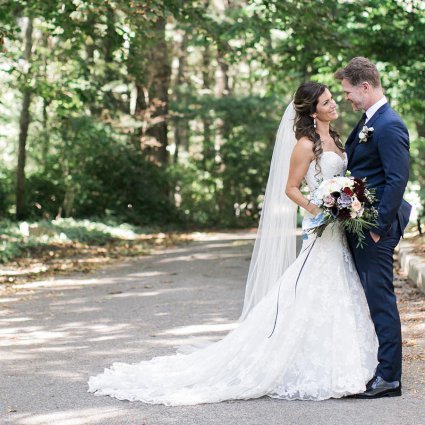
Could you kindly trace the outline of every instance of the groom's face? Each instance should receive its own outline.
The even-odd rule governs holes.
[[[347,79],[343,79],[341,83],[344,91],[346,100],[351,103],[353,110],[356,111],[363,110],[366,99],[366,93],[363,85],[361,84],[357,86],[353,86]]]

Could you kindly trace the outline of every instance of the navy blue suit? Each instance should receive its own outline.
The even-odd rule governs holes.
[[[367,299],[379,342],[377,375],[388,381],[400,380],[402,367],[401,328],[393,282],[393,252],[401,237],[409,219],[411,207],[402,197],[408,180],[409,164],[409,134],[402,120],[387,103],[380,107],[365,125],[375,129],[366,142],[359,143],[359,125],[355,128],[349,137],[345,147],[348,157],[348,168],[354,177],[367,178],[367,185],[376,190],[378,215],[378,225],[373,231],[381,237],[376,244],[366,231],[366,247],[356,248],[357,241],[355,237],[348,233],[347,238]]]

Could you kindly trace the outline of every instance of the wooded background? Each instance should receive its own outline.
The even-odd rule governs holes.
[[[387,97],[408,125],[411,137],[411,174],[407,195],[422,215],[425,196],[425,63],[425,2],[389,0],[336,1],[276,0],[151,1],[97,0],[2,0],[0,4],[1,57],[0,62],[0,215],[6,218],[34,220],[62,217],[114,219],[140,225],[170,225],[184,227],[226,226],[245,226],[254,224],[258,218],[276,131],[282,114],[297,85],[311,79],[328,84],[339,105],[341,115],[336,125],[344,140],[359,117],[346,102],[333,72],[354,56],[365,56],[376,62],[381,73]]]

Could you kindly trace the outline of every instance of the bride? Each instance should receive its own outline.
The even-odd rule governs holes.
[[[263,209],[248,276],[244,305],[238,326],[221,340],[190,353],[158,357],[135,364],[116,363],[99,375],[90,377],[88,391],[100,395],[108,395],[118,399],[173,406],[217,402],[234,399],[250,399],[265,396],[290,400],[320,400],[342,397],[363,392],[368,381],[373,377],[377,362],[378,343],[364,293],[346,242],[344,231],[337,225],[327,227],[320,238],[313,234],[304,239],[300,255],[295,259],[296,204],[306,210],[306,218],[316,215],[320,210],[314,203],[314,191],[322,180],[344,174],[347,164],[347,158],[337,133],[331,128],[330,123],[338,117],[335,102],[326,86],[309,81],[301,85],[284,114],[277,135]],[[310,200],[304,197],[299,188],[304,179],[311,193]]]

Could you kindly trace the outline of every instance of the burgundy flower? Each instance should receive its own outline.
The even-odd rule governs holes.
[[[343,190],[344,193],[350,196],[354,195],[353,194],[353,192],[349,187],[345,187]]]
[[[354,182],[355,186],[359,187],[363,187],[364,189],[365,185],[365,184],[363,180],[359,178],[355,177],[354,180]]]
[[[341,220],[349,220],[351,218],[349,209],[345,208],[339,211],[338,219]]]
[[[355,180],[354,189],[354,193],[357,197],[360,202],[365,202],[366,198],[365,193],[365,185],[363,181],[359,179],[356,178]]]
[[[357,199],[361,202],[363,203],[367,201],[367,199],[364,193],[364,192],[362,193],[356,193]]]

